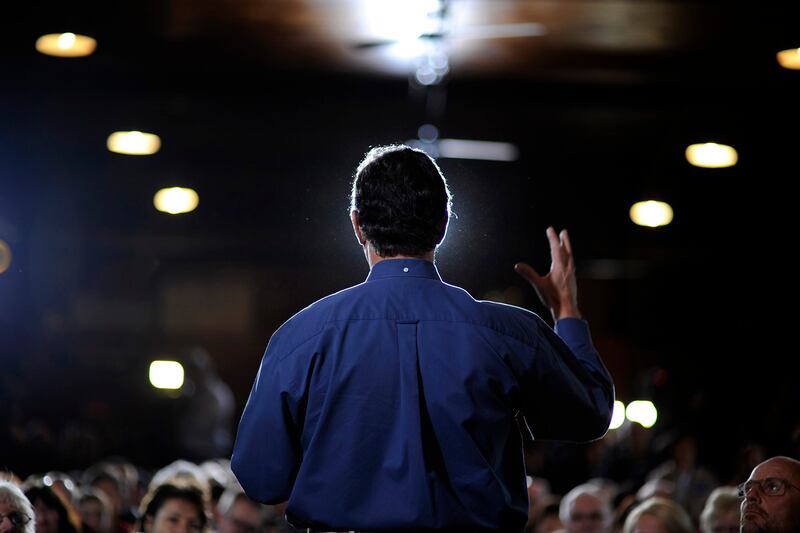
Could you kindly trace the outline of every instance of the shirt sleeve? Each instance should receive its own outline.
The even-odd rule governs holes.
[[[535,321],[539,331],[533,351],[524,362],[519,362],[524,378],[522,384],[523,414],[534,439],[584,442],[601,438],[607,431],[612,414],[615,395],[613,381],[591,340],[588,323],[578,318],[568,318],[558,321],[555,331],[537,316]]]
[[[296,409],[297,401],[290,392],[293,388],[286,383],[291,381],[290,371],[285,366],[289,364],[288,358],[281,361],[271,341],[263,358],[256,378],[239,424],[230,467],[248,496],[255,501],[271,504],[288,501],[302,458],[299,434],[299,422]]]

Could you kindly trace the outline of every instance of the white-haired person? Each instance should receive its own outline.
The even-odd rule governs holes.
[[[575,487],[562,498],[559,510],[559,514],[565,533],[609,533],[612,522],[612,509],[605,492],[595,484],[586,483]]]
[[[33,507],[28,499],[18,486],[8,481],[0,479],[0,533],[35,533],[35,515]]]
[[[740,529],[740,507],[741,501],[738,495],[738,490],[734,487],[720,487],[713,490],[709,496],[701,513],[700,518],[701,533],[739,533]]]
[[[680,505],[668,499],[657,497],[652,497],[636,505],[625,520],[623,533],[691,533],[695,532],[690,516]]]

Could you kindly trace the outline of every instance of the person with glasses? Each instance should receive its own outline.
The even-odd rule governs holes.
[[[0,533],[35,533],[35,528],[34,511],[30,502],[19,488],[11,482],[0,479]]]
[[[589,484],[583,484],[574,488],[561,499],[559,514],[566,533],[605,533],[609,531],[612,521],[612,512],[610,504],[599,488]]]
[[[768,459],[755,467],[747,481],[738,486],[738,492],[741,499],[741,533],[800,533],[800,461],[785,456],[779,456]]]

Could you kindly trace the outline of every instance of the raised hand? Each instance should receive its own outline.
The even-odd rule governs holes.
[[[551,266],[548,274],[541,276],[527,263],[517,263],[514,268],[518,274],[531,284],[542,302],[546,306],[551,310],[554,320],[571,317],[580,317],[577,301],[577,288],[574,263],[571,247],[567,230],[562,230],[558,235],[552,225],[546,231],[550,246],[551,258]]]

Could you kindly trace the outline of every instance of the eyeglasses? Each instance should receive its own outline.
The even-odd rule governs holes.
[[[21,527],[28,523],[32,518],[20,512],[13,511],[7,514],[0,513],[0,522],[1,524],[6,517],[14,527]]]
[[[746,496],[755,485],[758,485],[762,493],[768,496],[780,496],[785,494],[787,487],[793,488],[796,490],[800,490],[797,486],[791,484],[788,480],[774,477],[768,477],[761,480],[749,480],[737,486],[739,498],[745,498]]]

